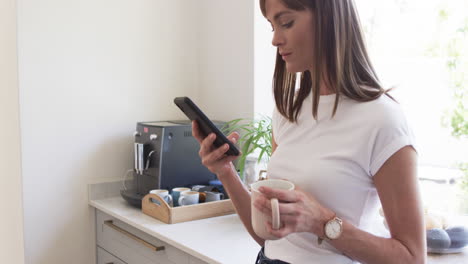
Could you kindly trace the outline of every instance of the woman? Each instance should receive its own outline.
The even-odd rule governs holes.
[[[274,33],[272,44],[278,48],[273,88],[276,105],[273,115],[273,153],[268,168],[269,177],[286,179],[301,187],[293,191],[275,190],[265,187],[260,190],[264,195],[254,202],[256,208],[271,215],[269,199],[275,197],[280,200],[281,228],[274,231],[268,222],[268,232],[282,239],[271,241],[264,241],[253,232],[251,221],[250,194],[240,180],[232,163],[236,157],[226,156],[227,145],[217,148],[213,148],[214,134],[204,138],[200,136],[196,122],[193,123],[193,134],[201,144],[200,153],[203,164],[222,181],[243,223],[251,235],[263,247],[256,263],[413,263],[425,263],[425,235],[422,210],[416,174],[417,160],[413,138],[400,107],[381,86],[368,57],[354,2],[350,0],[259,0],[263,14],[272,25]],[[372,229],[383,222],[378,217],[378,209],[382,206],[391,237],[377,236]],[[301,73],[300,89],[295,88],[295,73]],[[240,138],[236,132],[228,136],[234,143]]]

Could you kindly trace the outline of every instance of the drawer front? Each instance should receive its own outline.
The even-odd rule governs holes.
[[[109,253],[98,246],[97,249],[97,264],[127,264],[114,256]]]
[[[101,247],[110,253],[128,264],[188,264],[193,261],[193,257],[186,253],[129,225],[96,209],[96,223],[97,245]],[[163,247],[165,249],[156,251],[158,247]]]

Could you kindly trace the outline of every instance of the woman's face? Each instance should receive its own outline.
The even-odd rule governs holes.
[[[313,13],[308,9],[299,11],[290,9],[283,4],[281,0],[266,0],[265,3],[266,14],[267,20],[271,23],[274,32],[273,35],[272,44],[277,47],[285,63],[288,72],[302,72],[306,70],[311,70],[313,63],[313,37],[314,33],[313,24]]]

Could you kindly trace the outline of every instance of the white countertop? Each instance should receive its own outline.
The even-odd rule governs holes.
[[[113,197],[95,200],[90,200],[89,204],[94,207],[132,226],[208,263],[236,263],[254,263],[260,247],[251,237],[245,229],[238,216],[235,214],[193,221],[175,224],[166,224],[156,219],[145,214],[140,209],[130,206],[122,197]]]
[[[175,224],[166,224],[145,214],[139,209],[131,206],[119,196],[108,198],[100,198],[96,196],[89,201],[90,205],[134,227],[208,263],[236,263],[254,263],[260,247],[250,236],[236,214],[211,218]],[[441,255],[435,254],[429,254],[427,264],[464,264],[468,263],[468,249],[462,253]],[[114,184],[115,186],[105,188],[118,190],[122,185]],[[107,190],[114,195],[116,190],[111,191]],[[212,242],[206,243],[207,239]],[[102,189],[97,191],[102,192]]]

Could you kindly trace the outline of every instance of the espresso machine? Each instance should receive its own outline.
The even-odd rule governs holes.
[[[199,144],[192,135],[191,121],[170,121],[138,122],[134,134],[134,161],[133,178],[129,184],[124,184],[125,188],[121,192],[122,197],[128,202],[134,206],[141,207],[142,199],[150,190],[157,189],[165,189],[170,190],[175,187],[190,187],[194,185],[206,185],[211,181],[216,179],[216,175],[210,172],[206,167],[201,164],[201,160],[198,154],[200,148]],[[218,128],[222,127],[225,123],[219,122],[213,122]]]

